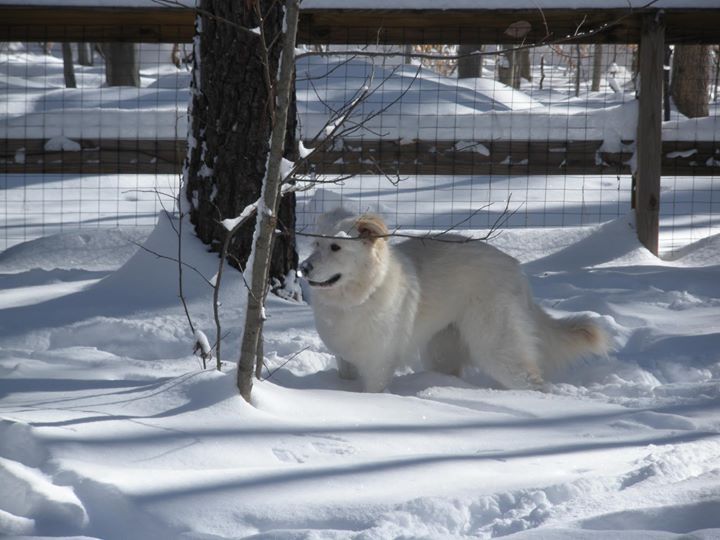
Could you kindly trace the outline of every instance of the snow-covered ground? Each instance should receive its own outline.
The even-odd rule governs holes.
[[[375,114],[353,138],[443,140],[606,140],[609,152],[622,141],[635,140],[637,109],[634,88],[626,68],[615,66],[618,85],[627,87],[619,93],[613,92],[608,79],[604,79],[600,92],[589,93],[585,82],[582,95],[575,99],[571,72],[564,65],[547,66],[543,91],[539,87],[540,74],[535,72],[532,85],[525,80],[522,93],[492,80],[495,73],[485,70],[485,77],[460,81],[421,66],[398,64],[402,56],[378,59],[304,56],[297,61],[297,92],[299,120],[302,137],[309,140],[322,131],[326,121],[341,106],[351,101],[367,84],[373,92],[351,118],[356,121]],[[47,56],[38,47],[12,43],[0,48],[0,136],[11,139],[49,139],[60,136],[76,139],[182,139],[186,133],[190,75],[186,68],[176,68],[170,61],[170,47],[146,44],[141,47],[141,88],[104,86],[104,66],[100,61],[93,67],[75,66],[78,88],[65,88],[62,59],[58,50]],[[664,140],[715,141],[720,128],[716,109],[709,118],[689,119],[674,112],[671,121],[663,123]],[[491,69],[495,58],[486,60]]]
[[[687,247],[672,261],[657,260],[639,246],[629,217],[590,227],[507,230],[492,242],[521,259],[541,303],[554,314],[582,311],[598,314],[613,337],[614,351],[608,358],[588,359],[555,376],[548,392],[493,390],[481,376],[460,379],[426,372],[403,371],[385,394],[360,394],[353,383],[339,381],[334,362],[315,332],[309,306],[271,298],[265,348],[270,377],[255,384],[253,404],[243,402],[234,387],[242,286],[236,274],[226,283],[221,300],[227,362],[222,373],[201,369],[190,351],[193,341],[177,297],[176,265],[129,244],[146,238],[146,248],[172,256],[176,251],[175,233],[164,216],[154,230],[71,232],[18,245],[0,255],[0,535],[86,537],[107,539],[338,538],[373,539],[398,538],[657,539],[720,538],[720,236],[711,237]],[[193,272],[186,272],[185,289],[196,324],[212,337],[210,288]],[[193,236],[187,236],[184,259],[209,278],[218,263]]]
[[[83,231],[101,228],[129,228],[141,226],[152,227],[156,223],[158,214],[161,210],[174,211],[178,177],[174,175],[124,174],[101,175],[49,174],[0,174],[0,188],[3,198],[0,208],[0,251],[22,242],[66,231]]]

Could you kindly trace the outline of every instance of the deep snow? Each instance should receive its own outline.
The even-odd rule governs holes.
[[[672,261],[657,260],[637,244],[631,218],[624,217],[602,225],[580,228],[507,230],[492,242],[521,259],[541,303],[554,314],[578,311],[598,314],[612,335],[616,351],[608,358],[582,361],[554,378],[549,392],[493,390],[480,373],[461,379],[406,369],[385,394],[359,394],[354,383],[339,381],[333,360],[315,333],[309,306],[271,298],[265,348],[271,378],[255,384],[252,406],[242,401],[233,386],[242,290],[237,274],[227,281],[221,298],[227,360],[223,373],[202,370],[190,351],[193,340],[177,298],[176,265],[140,249],[129,257],[123,233],[98,230],[82,240],[108,250],[101,259],[93,250],[78,250],[78,234],[67,233],[45,240],[21,244],[0,259],[1,288],[16,293],[0,312],[0,534],[10,535],[86,536],[105,539],[148,538],[486,538],[511,535],[522,539],[629,538],[720,538],[720,249],[720,236],[710,237],[686,248]],[[195,273],[186,271],[186,291],[196,324],[213,339],[210,289]],[[185,240],[186,261],[210,278],[217,261],[190,235]],[[146,240],[147,249],[174,254],[174,232],[164,216]],[[55,289],[50,298],[38,293],[38,285]]]

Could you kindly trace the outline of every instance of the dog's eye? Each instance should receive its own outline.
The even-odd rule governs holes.
[[[341,248],[338,244],[334,243],[330,245],[330,249],[335,252],[339,251]]]

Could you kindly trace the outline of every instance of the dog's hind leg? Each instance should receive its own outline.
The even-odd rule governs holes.
[[[356,380],[358,377],[358,371],[356,367],[352,364],[346,361],[339,357],[336,357],[338,368],[338,374],[341,379],[350,380]]]
[[[542,389],[544,383],[539,361],[538,343],[533,330],[532,321],[525,317],[522,311],[514,311],[511,307],[505,314],[495,313],[491,323],[486,327],[478,327],[477,321],[470,317],[465,317],[460,324],[460,331],[468,347],[471,362],[504,387],[510,389]]]
[[[421,356],[424,367],[448,375],[461,376],[464,366],[470,364],[470,354],[458,328],[454,325],[450,325],[434,335],[426,345],[422,351]]]
[[[531,355],[517,347],[513,347],[508,350],[498,350],[482,364],[482,369],[491,377],[507,389],[527,389],[542,390],[544,386],[544,379],[536,361],[533,360]]]

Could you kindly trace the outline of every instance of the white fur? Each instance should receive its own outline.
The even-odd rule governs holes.
[[[391,246],[386,239],[387,229],[378,216],[366,215],[355,218],[342,209],[323,216],[319,223],[320,233],[335,238],[317,238],[313,252],[300,267],[312,288],[312,305],[318,332],[327,346],[338,358],[341,377],[359,375],[366,391],[382,391],[389,383],[396,369],[420,356],[426,366],[444,372],[460,375],[464,366],[475,365],[506,388],[540,387],[545,373],[579,356],[605,353],[607,341],[603,330],[586,317],[552,318],[533,302],[528,283],[515,259],[488,245],[480,242],[464,243],[411,239]]]

